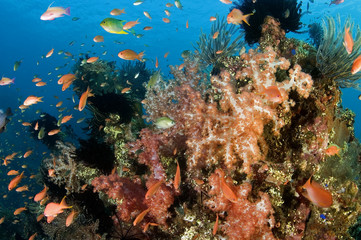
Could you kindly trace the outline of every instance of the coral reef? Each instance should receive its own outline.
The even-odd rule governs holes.
[[[146,112],[144,116],[139,105],[132,105],[135,96],[124,97],[121,108],[134,110],[125,119],[121,111],[110,111],[108,106],[101,106],[106,100],[93,103],[94,121],[98,121],[98,125],[92,125],[102,134],[94,134],[90,140],[82,141],[77,151],[74,145],[58,142],[58,152],[53,152],[52,157],[43,161],[43,179],[49,188],[49,201],[58,202],[66,194],[69,203],[80,212],[71,231],[81,224],[76,233],[90,239],[97,235],[105,239],[231,239],[350,239],[352,234],[357,234],[357,230],[347,231],[355,223],[361,210],[359,187],[361,149],[353,131],[354,114],[341,108],[339,84],[337,78],[320,74],[316,66],[315,48],[304,42],[286,38],[285,33],[291,29],[271,17],[263,18],[264,22],[260,29],[259,47],[242,53],[238,56],[225,56],[217,60],[222,62],[212,76],[207,74],[200,55],[185,53],[183,66],[171,66],[172,79],[157,78],[147,88],[143,102]],[[319,207],[312,198],[306,195],[303,186],[310,177],[319,184],[319,188],[331,193],[333,204],[326,208]],[[62,213],[43,231],[50,237],[68,236],[70,230],[60,225],[66,215]],[[293,11],[291,21],[292,26],[297,28],[299,21],[299,6],[293,1],[285,1]],[[158,129],[156,121],[163,117],[171,119],[175,125]],[[108,99],[110,93],[115,98],[123,96],[113,92],[99,95]],[[49,176],[48,169],[54,169],[54,176]]]

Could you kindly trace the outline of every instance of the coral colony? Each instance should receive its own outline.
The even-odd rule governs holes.
[[[147,84],[150,74],[142,64],[122,66],[129,69],[140,68],[145,76],[142,94],[130,93],[123,96],[118,90],[124,88],[122,75],[114,73],[114,65],[105,63],[76,65],[74,71],[77,77],[91,75],[97,80],[90,81],[95,107],[90,103],[88,108],[94,113],[90,122],[91,140],[82,140],[78,149],[74,144],[57,141],[52,157],[43,161],[42,180],[46,185],[48,202],[60,203],[65,195],[66,204],[72,209],[65,209],[49,223],[49,217],[40,220],[39,235],[46,235],[54,239],[228,239],[232,240],[277,239],[350,239],[358,234],[357,218],[361,208],[358,187],[360,183],[360,145],[353,132],[354,115],[340,105],[340,87],[345,85],[343,80],[352,66],[327,68],[324,62],[332,56],[324,57],[325,51],[344,51],[341,41],[336,50],[327,45],[336,41],[326,22],[323,26],[324,37],[319,44],[322,52],[308,43],[295,39],[286,38],[282,24],[275,18],[268,16],[262,22],[259,38],[250,40],[259,42],[258,47],[234,55],[210,56],[202,51],[209,46],[208,52],[218,52],[217,45],[208,44],[205,35],[198,44],[199,50],[184,55],[182,66],[171,66],[172,79],[165,80],[157,71],[157,81]],[[207,74],[204,62],[217,62],[218,73]],[[107,98],[117,100],[121,104],[106,108],[100,107]],[[46,207],[37,203],[31,206],[31,213],[39,215]],[[72,224],[66,228],[65,219],[73,209],[77,213]],[[78,78],[74,83],[77,93],[84,92],[89,85],[82,85]],[[299,5],[293,4],[291,18],[295,15],[297,27],[299,18]],[[348,54],[332,55],[333,61],[345,62]],[[155,124],[160,117],[175,124],[160,126]],[[103,92],[99,85],[105,83],[108,87]],[[343,28],[338,28],[337,35],[344,35]],[[359,46],[351,57],[359,56]],[[145,112],[138,105],[142,101]],[[328,24],[335,23],[327,17]],[[354,80],[353,87],[359,86]],[[128,117],[120,116],[127,113]]]

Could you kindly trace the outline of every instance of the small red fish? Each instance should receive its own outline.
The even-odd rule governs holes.
[[[59,214],[63,212],[64,209],[70,208],[73,206],[68,206],[65,201],[66,196],[64,196],[64,197],[60,203],[56,203],[52,202],[47,204],[44,211],[44,216],[48,217],[48,221],[53,219],[54,218]],[[49,218],[50,216],[50,220]]]
[[[219,216],[217,212],[216,217],[216,221],[214,225],[213,230],[212,232],[213,236],[217,233],[219,220]]]
[[[145,215],[150,211],[150,208],[149,208],[145,210],[139,214],[136,218],[133,223],[133,226],[135,226],[144,219]]]
[[[73,209],[66,219],[66,227],[67,227],[71,225],[73,221],[75,216],[76,216],[76,213],[74,209]]]
[[[312,177],[312,175],[308,180],[302,187],[305,191],[301,194],[305,197],[318,207],[326,208],[330,207],[333,203],[332,195],[331,194],[328,190],[324,189],[321,185],[314,181],[311,181]]]
[[[351,69],[351,73],[352,75],[358,73],[361,69],[361,55],[357,57],[354,61]]]
[[[21,207],[19,208],[14,211],[14,215],[18,215],[22,212],[28,209],[25,207]]]
[[[10,182],[8,186],[8,190],[10,191],[16,187],[20,182],[23,177],[24,173],[24,170],[21,174],[13,178]]]
[[[163,182],[164,181],[160,180],[159,181],[151,186],[148,190],[145,196],[145,199],[149,199],[159,188]]]
[[[347,28],[345,27],[344,41],[343,44],[348,54],[351,54],[353,49],[354,43],[352,36],[353,35],[349,32],[350,28],[351,27]]]
[[[34,201],[38,202],[39,201],[40,201],[45,198],[47,192],[47,188],[45,185],[44,188],[41,192],[37,193],[34,197]]]
[[[174,180],[174,187],[177,191],[179,189],[181,181],[180,169],[178,161],[177,162],[177,168]]]
[[[235,8],[227,15],[227,23],[229,24],[231,23],[237,25],[242,24],[244,21],[247,25],[251,26],[250,25],[248,22],[249,17],[254,14],[252,13],[244,15],[239,9]]]

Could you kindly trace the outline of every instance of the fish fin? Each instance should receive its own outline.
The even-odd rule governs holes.
[[[54,1],[48,6],[48,10],[50,8],[55,1]]]
[[[10,107],[8,109],[7,107],[6,114],[8,116],[12,116],[13,114]]]
[[[65,195],[60,203],[60,206],[63,208],[72,208],[72,206],[68,206],[65,201],[66,196]]]
[[[311,187],[311,180],[313,176],[313,174],[312,174],[305,184],[301,187],[304,189],[307,189],[310,185]]]
[[[65,9],[65,13],[63,14],[65,14],[69,16],[70,16],[70,7],[69,7]]]

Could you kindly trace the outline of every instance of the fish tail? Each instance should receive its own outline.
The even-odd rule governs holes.
[[[249,18],[252,14],[253,16],[253,13],[249,13],[251,14],[244,15],[243,21],[249,26],[250,26],[249,21],[248,23],[249,19]]]
[[[63,208],[72,208],[72,206],[68,206],[65,201],[66,196],[65,195],[60,203],[60,206]]]
[[[65,14],[69,16],[70,16],[70,7],[69,7],[65,9]]]
[[[144,55],[144,51],[143,51],[139,53],[137,57],[137,58],[139,61],[143,61],[143,59],[141,58],[143,58],[145,54]]]
[[[12,80],[11,78],[11,83],[15,84],[14,83],[15,79],[15,76]]]

